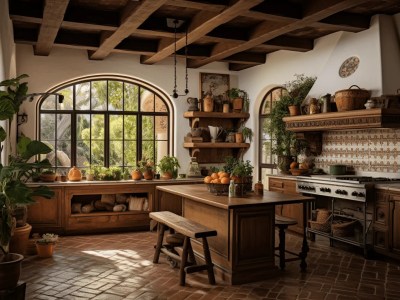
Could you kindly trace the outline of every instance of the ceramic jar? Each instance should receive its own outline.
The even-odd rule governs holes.
[[[80,181],[82,179],[82,175],[80,170],[76,167],[74,166],[69,170],[68,175],[68,180],[73,181]]]
[[[203,108],[204,112],[213,112],[214,108],[214,102],[213,97],[209,94],[208,94],[204,97],[203,102]]]

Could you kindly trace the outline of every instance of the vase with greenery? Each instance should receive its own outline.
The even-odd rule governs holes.
[[[39,161],[31,161],[34,157],[51,152],[51,148],[41,142],[29,139],[28,137],[20,136],[14,154],[9,156],[4,165],[0,163],[0,266],[0,270],[3,269],[1,264],[5,263],[9,264],[14,261],[21,261],[22,257],[8,252],[12,233],[16,225],[16,220],[14,216],[14,212],[17,207],[23,206],[35,202],[33,197],[38,196],[50,198],[55,194],[48,187],[42,186],[31,188],[26,185],[26,182],[30,180],[32,176],[44,168],[51,168],[50,162],[46,159]],[[14,117],[19,111],[20,106],[26,98],[28,88],[26,82],[20,82],[28,75],[22,75],[18,77],[0,82],[0,87],[4,87],[7,89],[0,91],[0,120],[8,121],[8,126],[12,126],[12,121]],[[16,268],[16,276],[9,278],[9,274],[0,274],[0,278],[7,278],[7,282],[0,281],[0,289],[10,289],[16,286],[19,278],[19,272],[20,264]],[[0,142],[4,142],[7,138],[10,138],[10,132],[7,133],[6,129],[0,126]],[[1,146],[0,151],[0,157],[4,146],[8,147],[8,153],[12,153],[11,145],[9,142]]]
[[[139,169],[142,173],[145,180],[152,180],[154,177],[154,163],[152,160],[145,158],[142,159],[142,160],[138,162],[138,165]]]
[[[238,132],[242,133],[243,137],[243,142],[246,142],[248,139],[252,143],[253,133],[252,129],[243,125],[239,128]]]
[[[241,160],[237,160],[233,168],[231,175],[231,177],[237,185],[236,191],[236,195],[240,196],[244,196],[246,193],[251,192],[252,188],[252,175],[254,167],[252,166],[250,161],[248,160],[245,161]]]
[[[248,93],[244,90],[237,88],[232,88],[227,91],[228,95],[232,102],[233,111],[236,112],[248,111],[249,105],[249,100]]]
[[[176,178],[178,173],[178,168],[180,168],[180,165],[178,160],[176,157],[167,155],[162,158],[161,159],[157,165],[162,174],[162,178],[169,179]]]
[[[271,111],[269,122],[264,122],[264,128],[275,140],[272,152],[278,156],[278,167],[283,173],[288,171],[290,164],[293,160],[301,151],[305,149],[307,145],[305,141],[296,139],[295,133],[286,130],[286,126],[283,118],[289,115],[289,111],[288,107],[291,105],[300,105],[308,94],[316,79],[315,77],[309,77],[302,74],[300,75],[295,75],[296,79],[288,82],[285,85],[289,93],[283,95],[279,100],[275,102]]]

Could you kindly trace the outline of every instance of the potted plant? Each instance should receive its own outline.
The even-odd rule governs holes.
[[[51,169],[44,169],[40,174],[40,180],[44,182],[54,182],[56,178],[56,173]]]
[[[152,180],[154,176],[154,162],[148,159],[144,158],[142,160],[138,162],[138,165],[139,169],[142,173],[145,180]]]
[[[176,157],[167,155],[168,156],[165,156],[159,161],[158,166],[161,172],[164,179],[169,179],[176,178],[178,173],[178,169],[180,166],[178,159]]]
[[[35,244],[36,244],[36,248],[38,256],[44,258],[48,258],[53,256],[54,251],[56,244],[58,240],[58,234],[46,233],[42,235],[42,238],[38,239]]]
[[[242,137],[243,142],[246,142],[248,138],[248,140],[252,143],[253,133],[252,129],[247,127],[243,125],[239,128],[238,132],[242,134],[243,138]]]
[[[246,193],[251,191],[252,189],[252,175],[254,167],[252,166],[250,161],[248,160],[244,161],[242,160],[238,160],[234,166],[231,175],[231,177],[238,186],[237,190],[236,191],[236,195],[240,196],[244,196]]]
[[[248,93],[244,90],[237,88],[232,88],[228,90],[228,95],[232,102],[233,111],[236,112],[242,112],[243,108],[247,108],[248,110],[249,102]]]
[[[13,253],[9,253],[9,246],[13,230],[15,229],[16,223],[14,215],[14,211],[16,207],[26,205],[34,202],[33,196],[41,196],[46,198],[50,198],[55,194],[48,187],[42,186],[33,189],[28,187],[26,183],[39,169],[52,167],[50,163],[47,159],[40,161],[30,162],[33,157],[51,152],[51,148],[41,142],[29,139],[28,137],[20,136],[14,155],[10,155],[6,164],[0,164],[0,278],[6,279],[0,281],[0,290],[7,289],[13,289],[17,284],[20,272],[20,263],[24,256]],[[26,98],[27,92],[27,83],[19,81],[29,76],[22,75],[18,77],[0,82],[0,87],[6,87],[7,91],[0,91],[0,119],[7,121],[11,125],[14,116],[19,110],[20,106]],[[9,135],[4,128],[0,125],[0,142],[4,142]],[[12,154],[10,143],[7,142],[8,152]],[[0,149],[0,155],[3,145]]]
[[[285,84],[288,90],[288,94],[283,96],[277,101],[275,103],[271,111],[270,118],[270,122],[265,122],[264,124],[265,128],[275,140],[272,152],[278,156],[278,163],[277,165],[281,172],[286,173],[290,169],[290,164],[293,160],[293,156],[296,156],[307,147],[307,143],[305,141],[296,139],[295,133],[286,130],[286,126],[283,118],[289,115],[288,107],[293,104],[298,105],[303,101],[315,81],[315,77],[309,77],[302,75],[295,75],[296,79]]]

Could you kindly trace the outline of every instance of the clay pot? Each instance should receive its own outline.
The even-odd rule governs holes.
[[[41,173],[39,177],[41,181],[46,182],[54,182],[56,178],[56,174],[52,173],[54,174]]]
[[[234,98],[232,101],[233,107],[233,111],[236,112],[241,112],[243,108],[243,98],[241,98],[237,97],[239,98]]]
[[[74,166],[69,170],[68,175],[68,179],[71,181],[80,181],[82,178],[82,174],[80,170],[76,167]]]
[[[143,173],[143,178],[146,180],[152,180],[154,176],[154,172],[152,170],[148,170]]]
[[[290,115],[291,116],[296,116],[300,114],[300,109],[298,105],[292,105],[288,106],[288,107]]]
[[[36,242],[36,247],[38,256],[42,258],[47,258],[52,257],[55,249],[56,243],[40,243]]]
[[[235,133],[235,142],[238,143],[243,143],[243,134],[241,133]]]
[[[31,233],[32,226],[28,224],[24,226],[15,228],[14,234],[13,235],[11,239],[9,249],[10,247],[10,252],[15,253],[17,253],[23,255],[25,254],[29,239],[30,231]]]
[[[141,171],[137,170],[133,170],[135,171],[132,171],[131,176],[133,180],[140,180],[142,179],[142,175]]]
[[[10,253],[0,257],[0,291],[5,290],[10,290],[14,289],[17,285],[20,275],[21,267],[21,263],[24,257],[22,255],[14,253]]]

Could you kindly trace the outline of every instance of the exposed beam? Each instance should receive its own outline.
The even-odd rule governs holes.
[[[47,56],[50,52],[59,30],[64,17],[65,12],[69,3],[69,0],[46,0],[43,12],[43,20],[39,31],[38,40],[36,45],[34,51],[36,55],[40,55]]]
[[[240,71],[251,67],[255,67],[254,66],[253,64],[247,64],[233,63],[229,63],[229,70],[232,71]]]
[[[251,65],[255,65],[264,64],[266,61],[266,54],[261,53],[247,52],[241,52],[243,53],[238,53],[228,57],[223,60],[224,61],[232,63],[244,64],[243,63]]]
[[[256,5],[262,2],[262,0],[238,0],[231,6],[219,13],[206,11],[202,11],[193,18],[189,26],[187,39],[188,45],[199,39],[217,27],[231,20],[239,15],[243,10],[247,10]],[[152,64],[162,60],[174,53],[175,49],[175,44],[173,43],[160,49],[157,54],[149,57],[142,57],[140,62],[147,64]],[[176,49],[182,49],[186,44],[186,37],[183,37],[176,41]]]
[[[334,15],[328,17],[322,20],[310,25],[315,28],[319,28],[328,29],[334,31],[339,31],[358,32],[369,28],[370,22],[370,16],[341,12]]]
[[[230,43],[220,43],[215,46],[210,57],[202,60],[188,60],[188,66],[192,68],[198,68],[215,61],[221,60],[236,53],[245,51],[274,38],[292,31],[298,28],[305,27],[315,22],[335,14],[341,11],[363,3],[368,2],[368,0],[343,0],[339,1],[335,0],[330,0],[322,1],[316,0],[306,1],[307,5],[304,9],[304,14],[302,19],[293,22],[289,24],[282,25],[278,23],[274,23],[269,21],[265,21],[255,28],[251,34],[249,41],[243,43],[239,45],[234,45]]]
[[[123,13],[123,22],[119,28],[114,32],[108,35],[104,35],[100,47],[89,57],[92,59],[96,59],[98,60],[103,59],[108,56],[117,45],[131,34],[153,13],[168,0],[142,0],[140,4],[127,16],[127,13]]]
[[[225,5],[217,4],[213,3],[211,6],[209,3],[202,3],[193,1],[185,0],[169,0],[167,4],[173,6],[185,8],[190,8],[195,9],[208,11],[219,12],[226,8],[228,7]]]

